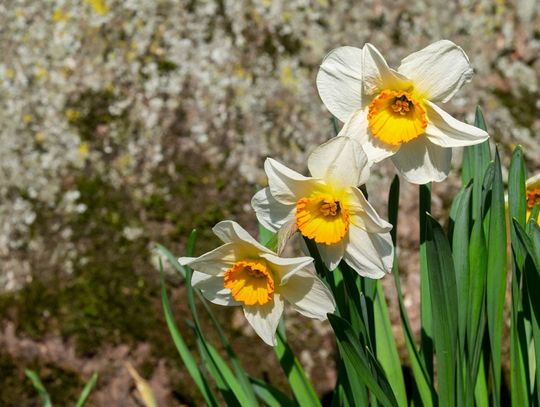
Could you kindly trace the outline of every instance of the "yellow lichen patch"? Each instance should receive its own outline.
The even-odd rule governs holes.
[[[315,242],[329,245],[334,244],[342,240],[347,233],[350,221],[349,211],[339,199],[331,194],[325,193],[315,193],[312,196],[300,199],[296,205],[296,220],[297,226],[302,235],[308,238],[315,240]]]
[[[80,117],[81,116],[81,112],[75,109],[71,108],[67,108],[65,112],[65,115],[69,122],[72,123],[76,122]]]
[[[368,110],[368,124],[371,131],[374,136],[381,141],[389,145],[398,146],[414,139],[423,134],[427,126],[427,119],[425,110],[419,101],[412,96],[409,92],[402,91],[384,90],[370,103]]]
[[[63,22],[69,20],[69,14],[65,13],[60,9],[56,9],[53,13],[52,17],[52,21],[56,23]]]
[[[80,144],[78,149],[80,156],[84,158],[88,157],[89,153],[89,147],[88,143],[84,142]]]
[[[108,8],[104,0],[86,0],[87,3],[91,5],[94,10],[98,15],[103,16],[108,13]]]
[[[224,287],[230,289],[232,297],[237,301],[249,306],[257,304],[263,305],[272,300],[272,295],[274,291],[274,280],[270,269],[264,260],[243,260],[237,262],[224,273]]]
[[[46,78],[48,76],[48,72],[45,68],[38,65],[35,69],[35,76],[38,80]]]
[[[37,132],[35,135],[35,142],[40,145],[42,145],[45,141],[46,137],[44,133],[42,132]]]

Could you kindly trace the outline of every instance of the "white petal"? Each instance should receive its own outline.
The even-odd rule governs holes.
[[[285,205],[280,203],[273,197],[269,188],[264,188],[255,194],[252,199],[251,204],[256,214],[258,220],[264,227],[273,232],[277,232],[278,229],[288,222],[291,217],[294,217],[295,205]]]
[[[316,244],[320,255],[327,268],[331,271],[335,269],[339,264],[344,255],[345,249],[345,243],[344,239],[332,245],[320,244]]]
[[[377,234],[375,233],[369,233],[358,227],[351,225],[349,229],[349,240],[344,257],[347,264],[362,276],[374,279],[382,278],[385,273],[391,272],[393,262],[394,254],[393,246],[390,233]]]
[[[327,319],[327,314],[335,311],[335,302],[331,293],[322,281],[315,275],[306,270],[302,270],[291,278],[285,286],[280,287],[280,294],[290,303],[293,308],[306,317],[322,320]]]
[[[432,101],[436,101],[447,102],[463,85],[463,84],[470,81],[474,72],[465,53],[462,49],[452,42],[447,40],[442,40],[431,44],[423,49],[410,55],[403,60],[398,71],[414,81],[415,90],[420,92],[423,96]]]
[[[425,106],[427,111],[428,123],[425,133],[431,142],[442,147],[460,147],[478,144],[488,139],[488,133],[481,129],[471,125],[462,122],[454,118],[442,109],[433,103],[426,101]]]
[[[275,333],[283,311],[283,301],[278,293],[274,292],[272,301],[270,301],[266,304],[262,305],[244,306],[244,315],[257,334],[270,346],[276,346]]]
[[[363,82],[363,93],[367,95],[372,95],[385,89],[402,90],[406,90],[410,88],[412,83],[407,77],[389,68],[388,64],[382,55],[373,45],[368,43],[363,47],[363,62],[362,66]]]
[[[347,46],[332,50],[324,59],[319,70],[316,81],[319,94],[327,109],[336,117],[344,123],[354,111],[362,106],[362,64],[363,54],[361,49],[353,47]]]
[[[339,136],[347,136],[353,138],[359,142],[370,163],[374,163],[379,162],[388,157],[392,156],[397,151],[399,147],[388,145],[381,142],[374,138],[368,127],[367,114],[367,109],[363,109],[355,112],[345,124],[338,135]],[[360,183],[365,183],[365,179]]]
[[[399,171],[405,178],[408,181],[415,184],[423,184],[434,181],[439,182],[445,179],[450,171],[451,157],[452,152],[451,148],[444,148],[432,143],[423,135],[411,141],[403,144],[400,149],[392,158],[392,160]]]
[[[213,227],[214,234],[224,242],[235,243],[238,257],[243,257],[247,255],[255,255],[260,252],[267,252],[271,253],[271,251],[262,245],[256,240],[243,228],[238,223],[228,220],[220,222]],[[244,252],[243,255],[238,254],[240,252]]]
[[[350,190],[348,207],[351,211],[351,222],[370,233],[383,233],[388,232],[392,229],[392,225],[380,217],[370,203],[366,199],[361,191],[357,188],[351,188]]]
[[[272,269],[276,274],[279,278],[278,284],[282,285],[287,283],[287,280],[293,275],[313,262],[313,258],[307,256],[303,257],[288,258],[280,257],[274,254],[266,253],[268,254],[261,254],[260,257],[263,258],[269,262]]]
[[[238,252],[238,247],[232,243],[227,243],[219,247],[196,258],[192,257],[180,257],[178,260],[181,265],[186,265],[197,271],[212,275],[216,275],[224,272],[229,268],[237,261],[239,253]]]
[[[229,289],[224,287],[223,275],[216,276],[194,271],[192,277],[192,286],[200,290],[205,298],[211,302],[219,305],[230,306],[241,305],[240,303],[234,300]]]
[[[305,196],[309,196],[316,186],[322,184],[322,181],[306,177],[294,171],[272,159],[268,158],[265,162],[265,171],[268,177],[269,187],[272,194],[275,199],[285,205],[295,205],[298,200]]]
[[[359,186],[361,183],[369,178],[369,167],[367,157],[358,141],[347,136],[333,138],[316,148],[310,155],[308,159],[308,167],[312,176],[323,179],[330,184],[338,186]]]

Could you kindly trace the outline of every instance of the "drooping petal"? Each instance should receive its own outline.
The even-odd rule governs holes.
[[[264,305],[248,306],[244,306],[244,314],[246,318],[255,331],[261,338],[266,343],[271,346],[276,346],[275,333],[280,319],[283,312],[283,300],[278,293],[273,293],[273,299]]]
[[[288,258],[280,257],[274,254],[267,253],[259,255],[270,263],[272,269],[277,275],[277,284],[281,285],[286,284],[289,278],[300,270],[306,267],[313,262],[313,258],[305,256],[303,257]]]
[[[347,46],[332,50],[324,59],[319,70],[316,81],[319,94],[327,109],[336,117],[344,123],[354,111],[362,107],[362,66],[363,54],[362,49]]]
[[[425,107],[426,107],[428,119],[428,124],[425,132],[429,140],[433,143],[442,147],[462,147],[481,143],[489,137],[488,133],[481,129],[471,125],[462,122],[454,118],[432,102],[426,101]]]
[[[275,199],[285,205],[293,205],[301,198],[310,194],[316,186],[323,182],[312,178],[306,177],[294,171],[272,159],[268,158],[265,162],[265,171],[268,177],[269,187],[272,194]]]
[[[379,162],[388,157],[392,156],[400,147],[385,144],[375,139],[368,128],[367,113],[367,109],[355,112],[345,124],[338,135],[339,136],[347,136],[353,138],[359,142],[370,163],[374,163]],[[367,179],[365,180],[361,180],[361,183],[365,183]]]
[[[321,244],[316,244],[320,255],[327,268],[331,271],[335,269],[339,264],[344,254],[345,250],[346,238],[336,243],[331,245]]]
[[[238,248],[234,243],[227,243],[219,247],[196,258],[194,257],[180,257],[178,260],[181,265],[188,266],[197,271],[211,275],[216,275],[224,272],[235,263],[239,255]]]
[[[327,314],[332,313],[335,309],[335,302],[331,293],[327,287],[320,280],[316,275],[306,270],[302,270],[289,279],[288,283],[280,288],[280,293],[284,299],[288,301],[295,310],[307,317],[322,320],[327,319]]]
[[[447,102],[463,85],[463,84],[470,81],[474,72],[463,49],[452,42],[447,40],[442,40],[431,44],[423,49],[408,56],[402,61],[398,71],[414,81],[415,90],[428,99],[435,102]]]
[[[370,203],[366,199],[361,191],[357,188],[351,188],[349,195],[350,196],[348,206],[351,212],[351,223],[371,233],[383,233],[388,232],[392,229],[392,225],[380,217]]]
[[[214,226],[212,230],[217,237],[226,243],[230,242],[236,245],[237,256],[240,257],[254,255],[259,252],[267,252],[271,253],[271,251],[262,245],[256,240],[243,228],[236,222],[230,220],[226,220],[220,222]],[[238,254],[241,250],[242,254]]]
[[[234,300],[229,289],[224,287],[224,283],[223,276],[210,275],[196,271],[193,272],[193,273],[191,282],[194,288],[200,289],[204,297],[211,302],[218,305],[229,306],[241,305],[242,304]]]
[[[358,141],[347,136],[333,138],[316,148],[310,155],[308,159],[308,167],[313,177],[320,178],[333,185],[346,187],[349,186],[358,186],[369,178],[369,167],[367,157]]]
[[[391,69],[382,55],[372,44],[367,43],[363,49],[363,62],[362,66],[363,82],[363,93],[367,95],[373,95],[385,89],[402,90],[406,90],[410,88],[413,83],[407,77]],[[363,109],[365,106],[361,106]]]
[[[405,178],[408,181],[415,184],[424,184],[430,182],[440,182],[446,178],[450,170],[451,158],[452,152],[451,148],[444,148],[432,143],[424,136],[421,136],[416,139],[402,145],[400,149],[392,158],[392,160],[399,171]]]
[[[258,191],[252,198],[251,204],[256,214],[258,220],[264,227],[273,232],[275,232],[279,229],[292,218],[294,217],[295,205],[285,205],[276,200],[272,195],[269,188],[265,188]]]
[[[346,248],[344,259],[346,263],[362,276],[374,279],[378,279],[383,277],[385,273],[390,273],[392,268],[394,253],[393,246],[390,233],[385,233],[379,234],[373,233],[369,233],[358,227],[351,225],[349,232],[349,243]]]

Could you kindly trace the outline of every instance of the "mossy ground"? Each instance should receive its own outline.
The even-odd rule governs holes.
[[[0,294],[0,311],[3,321],[14,323],[17,335],[40,342],[50,337],[59,337],[74,347],[78,356],[84,358],[96,357],[103,348],[125,344],[133,348],[139,343],[150,343],[152,356],[142,364],[140,373],[149,378],[159,359],[166,358],[180,373],[173,384],[178,394],[177,398],[187,402],[197,400],[197,394],[180,368],[181,364],[163,318],[160,300],[159,273],[151,262],[154,243],[162,243],[176,255],[181,255],[188,235],[193,228],[200,230],[197,254],[212,248],[219,242],[210,230],[214,224],[225,218],[240,220],[249,215],[243,214],[243,206],[249,202],[253,188],[240,182],[241,177],[233,171],[223,172],[219,166],[210,164],[196,154],[180,154],[172,148],[167,154],[167,159],[174,160],[175,170],[173,177],[165,167],[153,171],[152,182],[158,186],[167,186],[167,194],[156,193],[137,199],[128,185],[116,188],[90,166],[74,174],[71,183],[80,193],[77,203],[86,205],[86,211],[61,217],[54,209],[36,204],[37,219],[33,226],[32,236],[44,236],[51,254],[60,238],[60,230],[52,225],[60,223],[72,230],[70,241],[78,252],[71,275],[65,272],[60,258],[55,269],[31,260],[33,280],[19,292]],[[38,359],[29,359],[23,355],[12,355],[3,350],[0,357],[0,405],[30,405],[37,402],[37,394],[24,374],[25,367],[35,369],[41,376],[55,403],[69,406],[84,384],[79,372],[70,371]],[[109,103],[112,96],[106,92],[84,94],[71,106],[79,113],[73,117],[73,124],[92,148],[101,149],[100,141],[93,136],[97,124],[125,120],[125,117],[112,117],[98,105]],[[135,225],[144,232],[140,237],[130,240],[124,234],[125,227]],[[188,313],[183,303],[176,311],[185,317]],[[237,181],[233,184],[229,181],[231,177]]]

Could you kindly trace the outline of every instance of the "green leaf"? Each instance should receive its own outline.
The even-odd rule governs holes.
[[[525,290],[527,293],[531,311],[532,341],[534,352],[534,358],[535,374],[533,376],[536,383],[535,390],[533,395],[536,405],[540,405],[540,299],[537,294],[540,290],[540,229],[536,221],[537,217],[533,214],[530,218],[528,225],[529,242],[527,249],[529,256],[525,262],[524,275]]]
[[[317,395],[298,360],[295,356],[288,344],[281,329],[278,329],[276,333],[277,345],[274,349],[284,372],[287,378],[297,402],[302,406],[319,406],[321,405]]]
[[[436,397],[435,391],[431,385],[429,376],[421,358],[417,350],[407,312],[404,304],[399,275],[398,262],[394,259],[392,274],[394,278],[400,313],[401,322],[404,333],[407,350],[414,379],[413,383],[420,398],[423,406],[431,407]],[[392,232],[394,247],[396,243],[398,220],[399,196],[399,177],[395,176],[390,188],[388,203],[388,218],[393,227]]]
[[[250,377],[251,384],[253,387],[256,394],[264,403],[270,407],[294,407],[298,405],[286,395],[276,388],[265,382],[254,378]]]
[[[508,175],[508,203],[510,220],[516,218],[516,222],[511,222],[510,235],[512,252],[511,311],[510,346],[510,363],[511,397],[513,406],[522,406],[529,405],[529,382],[527,378],[529,370],[528,365],[528,348],[526,326],[524,315],[524,301],[521,290],[522,282],[522,269],[525,258],[525,253],[517,235],[516,223],[524,227],[526,218],[526,191],[525,184],[526,174],[522,148],[518,145],[513,152]]]
[[[489,140],[486,141],[480,144],[473,146],[474,150],[474,178],[476,181],[473,185],[473,219],[481,218],[482,192],[482,186],[481,181],[484,177],[484,175],[491,160],[491,157],[489,145]],[[475,114],[475,120],[474,125],[483,130],[487,131],[487,129],[483,114],[479,106],[477,106]]]
[[[419,212],[420,234],[420,293],[421,301],[420,305],[421,309],[421,345],[420,352],[423,362],[431,381],[433,380],[433,331],[430,286],[428,279],[428,270],[426,248],[427,215],[431,210],[431,184],[419,185]]]
[[[476,406],[481,407],[489,407],[489,393],[487,385],[484,358],[481,358],[480,363],[479,369],[476,382],[475,391],[475,398]]]
[[[94,373],[90,379],[86,384],[76,404],[76,407],[83,407],[85,404],[90,394],[94,388],[97,382],[98,377],[98,373]]]
[[[526,189],[525,185],[526,175],[523,153],[521,147],[517,146],[513,152],[508,177],[508,203],[510,220],[515,217],[521,226],[525,226],[526,218]],[[512,241],[513,243],[516,235],[511,232]]]
[[[25,374],[31,381],[34,387],[37,391],[41,398],[43,403],[43,407],[52,407],[50,397],[39,377],[37,373],[29,369],[25,369]]]
[[[386,377],[382,368],[376,359],[370,352],[368,348],[360,344],[349,323],[337,315],[329,314],[328,317],[336,335],[336,339],[340,354],[344,362],[349,380],[353,379],[362,381],[369,389],[378,401],[384,406],[396,406],[398,405],[390,385]]]
[[[186,271],[183,266],[180,265],[176,257],[168,250],[165,247],[158,243],[156,243],[156,247],[157,249],[177,271],[185,280],[186,276]]]
[[[464,346],[468,315],[467,310],[469,295],[469,248],[472,187],[471,182],[464,190],[456,207],[455,211],[454,220],[452,254],[455,268],[458,300],[458,315],[459,321],[458,325],[459,329],[460,346]]]
[[[465,372],[467,379],[466,396],[467,404],[472,404],[474,395],[475,386],[478,375],[478,370],[480,361],[485,328],[485,306],[487,263],[487,250],[484,233],[482,218],[478,218],[474,222],[469,249],[470,266],[469,275],[469,294],[467,311],[468,319],[466,336],[468,348],[468,367]]]
[[[219,405],[208,383],[199,370],[196,362],[188,348],[181,334],[176,326],[168,298],[163,276],[163,270],[160,264],[161,270],[161,290],[162,304],[167,325],[174,343],[183,361],[186,368],[196,384],[204,398],[208,406],[217,406]]]
[[[210,308],[207,301],[201,294],[200,290],[194,289],[195,294],[197,295],[201,303],[217,332],[221,342],[233,366],[237,378],[248,397],[250,397],[252,403],[256,403],[256,397],[248,376],[246,372],[241,365],[224,332],[216,317]],[[185,278],[187,271],[167,249],[161,245],[157,244],[158,251],[163,254],[171,265]]]
[[[505,302],[507,259],[507,245],[506,214],[504,200],[504,190],[499,153],[497,148],[495,154],[494,176],[491,197],[488,244],[488,250],[486,286],[486,303],[488,328],[491,351],[491,365],[493,385],[493,404],[500,407],[501,365],[502,334],[504,323],[503,315]]]
[[[488,139],[486,141],[480,144],[466,147],[464,148],[462,178],[462,184],[465,185],[469,183],[472,179],[476,180],[473,189],[472,210],[473,219],[480,218],[482,186],[481,182],[491,159],[489,144]],[[477,106],[475,114],[475,126],[484,130],[487,131],[485,121],[481,109]]]
[[[245,391],[234,376],[231,377],[230,370],[226,364],[215,350],[211,344],[207,342],[204,336],[194,299],[194,291],[191,281],[193,273],[191,267],[184,267],[186,274],[186,282],[188,301],[194,322],[194,330],[197,337],[200,353],[205,363],[227,403],[234,404],[247,405],[256,401],[251,386]],[[192,256],[197,236],[196,230],[193,230],[188,241],[187,248],[187,255]]]
[[[216,370],[223,380],[225,385],[225,392],[227,393],[232,392],[239,406],[247,406],[252,405],[253,401],[247,396],[242,387],[224,360],[214,347],[209,343],[205,343],[204,345],[208,351],[208,355],[211,359],[206,361],[210,370],[210,364],[213,364],[213,368]],[[202,341],[204,340],[201,336],[198,340]],[[216,372],[213,377],[217,377]]]
[[[430,288],[432,313],[438,317],[433,318],[433,336],[435,345],[437,364],[437,372],[440,406],[456,406],[456,384],[457,356],[456,351],[458,343],[457,300],[456,283],[451,251],[449,243],[440,225],[429,215],[427,221],[426,246],[428,277]]]
[[[397,242],[397,225],[398,221],[399,201],[400,185],[399,180],[399,176],[395,175],[390,187],[388,201],[388,220],[393,226],[391,231],[391,235],[394,247],[396,246]]]
[[[399,406],[407,406],[407,398],[401,364],[393,333],[387,306],[381,284],[377,280],[377,294],[375,298],[374,305],[375,336],[377,344],[377,357],[388,379]]]

